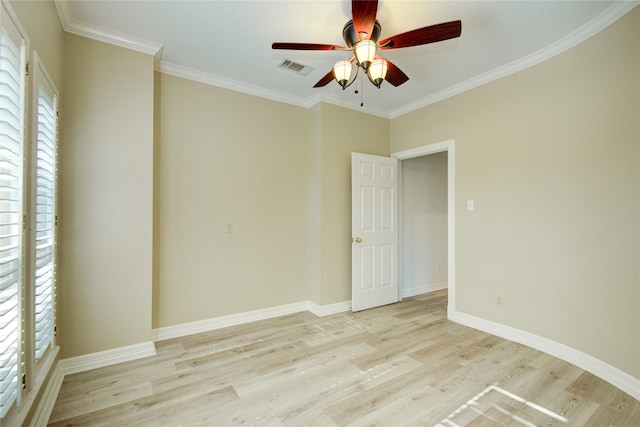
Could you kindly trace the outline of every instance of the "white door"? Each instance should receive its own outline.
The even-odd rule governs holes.
[[[352,310],[357,311],[392,303],[399,301],[398,262],[398,159],[357,153],[352,153]]]

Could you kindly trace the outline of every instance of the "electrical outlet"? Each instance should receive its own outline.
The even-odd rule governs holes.
[[[230,233],[229,234],[233,233],[233,224],[227,224],[226,227],[226,233]]]
[[[501,296],[497,296],[496,298],[496,302],[497,306],[502,306],[503,304],[503,298]]]

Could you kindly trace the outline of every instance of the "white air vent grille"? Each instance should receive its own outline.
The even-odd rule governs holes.
[[[286,69],[295,73],[302,75],[306,75],[310,73],[313,69],[312,67],[297,63],[293,61],[288,59],[284,59],[278,66],[281,68]]]

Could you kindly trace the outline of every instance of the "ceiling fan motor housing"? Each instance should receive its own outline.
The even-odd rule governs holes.
[[[355,59],[358,64],[358,69],[362,68],[374,85],[379,86],[383,80],[396,87],[407,82],[409,78],[402,70],[385,58],[376,54],[378,49],[395,49],[422,45],[446,40],[461,36],[461,21],[452,21],[423,27],[385,38],[378,43],[382,28],[376,19],[378,0],[351,0],[352,18],[343,26],[343,38],[347,47],[330,44],[304,43],[272,43],[272,49],[279,49],[333,51],[353,50],[354,58],[349,58],[346,63],[342,60],[340,69],[345,71],[339,75],[345,78],[346,71]],[[336,78],[334,67],[313,86],[323,87]],[[370,66],[374,67],[375,73],[371,73]],[[343,88],[347,87],[351,83],[346,83]],[[336,79],[340,85],[342,79]]]
[[[345,25],[343,29],[343,38],[346,44],[349,48],[353,48],[355,44],[363,38],[356,34],[353,23],[353,20],[349,20]],[[372,34],[367,38],[375,42],[377,42],[381,31],[381,27],[377,19],[373,27]],[[366,34],[364,39],[367,39]]]

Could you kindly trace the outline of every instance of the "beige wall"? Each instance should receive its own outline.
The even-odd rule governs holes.
[[[156,88],[156,241],[156,281],[154,289],[154,327],[163,327],[307,300],[323,305],[350,300],[350,261],[350,152],[355,151],[388,155],[389,120],[325,104],[306,109],[270,101],[158,73]],[[233,234],[226,233],[226,224],[233,224]]]
[[[401,247],[400,284],[403,293],[413,294],[418,289],[434,289],[447,285],[448,257],[448,152],[441,152],[433,154],[402,160],[401,175]]]
[[[350,300],[350,152],[355,151],[380,155],[456,138],[456,267],[457,307],[459,311],[545,336],[596,357],[640,378],[640,293],[640,166],[640,13],[637,9],[592,39],[540,65],[391,121],[322,103],[307,110],[159,74],[153,75],[153,57],[71,35],[62,36],[51,2],[11,2],[60,90],[65,88],[62,98],[60,200],[59,340],[65,358],[150,340],[150,329],[309,299],[323,305]],[[463,210],[466,199],[477,201],[474,213]],[[235,225],[233,235],[224,231],[228,223]],[[495,305],[497,295],[505,300],[502,308]]]
[[[323,104],[319,103],[310,108],[308,164],[308,238],[308,300],[316,304],[322,304],[322,214],[321,210],[322,202],[322,118]]]
[[[395,152],[450,139],[456,140],[456,310],[543,336],[587,353],[640,379],[640,279],[639,275],[640,169],[640,7],[611,26],[573,49],[531,68],[393,120],[391,124],[391,152]],[[467,199],[475,199],[475,212],[464,210]],[[496,306],[496,296],[503,297],[503,307]]]
[[[155,218],[158,222],[155,240],[157,279],[154,290],[154,327],[162,327],[307,300],[307,193],[309,113],[306,109],[251,96],[159,73],[156,100],[157,155]],[[226,233],[226,224],[233,224],[233,233]]]
[[[37,51],[50,76],[53,80],[59,92],[63,93],[63,64],[64,42],[64,33],[54,4],[52,0],[45,1],[10,1],[9,3],[17,15],[21,22],[30,39],[30,48]]]
[[[322,104],[320,108],[320,121],[321,143],[320,154],[321,238],[321,304],[325,305],[351,300],[351,152],[357,152],[385,156],[389,156],[389,120],[328,104]]]
[[[150,341],[151,336],[152,246],[153,101],[154,57],[77,36],[65,34],[64,74],[65,86],[63,125],[60,146],[60,232],[58,285],[59,291],[58,317],[63,357],[70,357]]]

